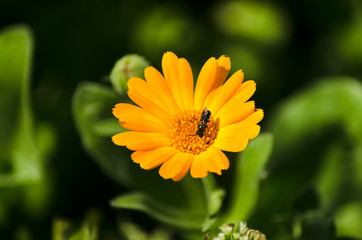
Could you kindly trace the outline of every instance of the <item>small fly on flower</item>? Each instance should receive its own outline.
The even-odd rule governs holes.
[[[198,130],[197,130],[195,135],[196,135],[201,138],[203,137],[205,131],[211,115],[211,113],[205,106],[205,108],[202,113],[200,121],[198,125]]]
[[[207,127],[208,122],[210,122],[210,120],[211,112],[205,107],[201,115],[201,117],[198,125],[198,129],[194,135],[186,135],[189,136],[197,136],[201,138],[202,138]]]

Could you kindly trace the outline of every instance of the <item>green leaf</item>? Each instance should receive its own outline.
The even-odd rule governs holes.
[[[97,162],[106,174],[116,181],[125,185],[129,185],[132,177],[131,173],[129,169],[132,163],[131,161],[122,161],[122,151],[112,143],[111,136],[119,132],[125,131],[125,129],[120,126],[116,118],[112,116],[112,109],[119,100],[114,92],[109,88],[96,83],[85,82],[79,85],[75,92],[73,99],[73,116],[82,141],[85,148]]]
[[[277,216],[284,216],[282,221],[289,222],[292,217],[292,208],[296,199],[307,189],[316,187],[317,194],[321,196],[322,210],[334,211],[342,199],[362,199],[362,166],[361,161],[362,151],[362,126],[361,122],[362,116],[362,85],[360,81],[349,77],[339,76],[320,79],[313,85],[303,90],[286,100],[275,110],[275,114],[268,129],[273,133],[275,141],[272,158],[273,168],[269,173],[269,177],[263,184],[263,190],[255,217],[260,225],[267,225],[271,228],[276,227],[267,220]]]
[[[273,143],[273,135],[268,133],[261,134],[255,139],[250,142],[246,150],[240,155],[236,173],[236,178],[233,187],[230,206],[226,213],[222,218],[222,223],[234,223],[248,220],[248,219],[254,210],[258,199],[260,181],[266,164],[272,151]]]
[[[344,144],[338,141],[329,145],[327,149],[325,154],[322,160],[322,163],[315,182],[317,191],[318,191],[322,207],[326,212],[330,210],[336,203],[340,201],[344,196],[339,193],[343,190],[344,186],[346,168],[345,163],[345,157],[346,153]]]
[[[362,204],[359,200],[358,202],[350,202],[346,204],[339,208],[335,215],[335,219],[337,234],[338,237],[342,237],[359,238],[362,236],[362,230],[361,226],[362,220]]]
[[[362,117],[362,85],[360,81],[349,77],[332,77],[319,80],[313,87],[302,92],[285,102],[278,110],[272,122],[271,129],[275,136],[275,145],[277,151],[287,145],[294,148],[301,141],[312,134],[320,133],[334,124],[340,125],[353,139],[357,144],[362,144],[362,126],[359,121]],[[289,151],[293,151],[293,149],[288,148]]]
[[[217,184],[215,180],[214,175],[210,174],[209,173],[207,177],[201,179],[203,183],[203,188],[205,192],[205,195],[207,199],[208,207],[208,215],[210,216],[214,215],[220,210],[222,203],[223,198],[225,194],[224,190],[217,187]]]
[[[44,162],[46,157],[54,148],[55,135],[53,129],[50,125],[43,123],[38,124],[35,126],[32,112],[30,90],[30,76],[32,60],[33,43],[31,31],[25,26],[18,25],[9,27],[0,32],[0,125],[2,126],[0,138],[0,221],[6,218],[9,207],[21,202],[21,207],[23,211],[27,212],[28,216],[34,216],[39,217],[47,211],[48,202],[52,187],[50,181],[44,181],[46,177],[44,170],[45,166]]]
[[[111,206],[119,208],[128,209],[142,211],[152,216],[158,220],[165,223],[178,227],[190,229],[200,229],[201,223],[203,219],[196,215],[194,216],[184,209],[162,203],[156,199],[149,195],[141,193],[131,193],[129,194],[125,194],[117,197],[111,201]]]
[[[36,137],[30,103],[30,72],[33,46],[32,37],[29,29],[24,26],[13,26],[1,32],[0,37],[0,108],[1,110],[0,123],[2,127],[2,133],[0,136],[0,169],[10,165],[12,172],[0,172],[0,186],[9,186],[34,182],[39,182],[43,177],[43,160],[35,141]]]
[[[223,200],[225,196],[225,192],[223,189],[217,188],[217,185],[213,175],[212,174],[208,174],[208,176],[202,179],[201,180],[203,184],[203,189],[205,193],[206,202],[207,206],[207,215],[205,220],[203,224],[202,231],[204,232],[211,228],[211,226],[215,223],[217,219],[214,216],[220,209],[222,205]]]
[[[339,170],[340,173],[345,172],[345,179],[352,179],[353,183],[358,188],[357,192],[362,192],[362,165],[360,160],[362,155],[362,126],[361,122],[362,116],[362,86],[361,82],[355,79],[347,77],[332,77],[321,79],[318,83],[295,96],[288,101],[279,108],[272,122],[271,129],[275,137],[275,149],[273,157],[286,165],[290,162],[292,157],[294,168],[296,165],[299,171],[294,174],[293,181],[288,182],[289,186],[288,189],[299,189],[305,180],[310,179],[323,161],[317,161],[314,159],[323,159],[323,149],[330,149],[329,144],[334,144],[338,140],[337,144],[346,150],[352,152],[348,158],[348,165],[346,161],[346,156],[342,157],[344,163]],[[309,167],[311,162],[313,164],[314,168]],[[336,152],[331,155],[340,154]]]

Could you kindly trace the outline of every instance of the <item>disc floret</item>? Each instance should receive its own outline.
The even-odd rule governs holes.
[[[205,128],[203,136],[201,137],[196,134],[201,119],[202,111],[185,111],[175,115],[171,118],[169,130],[169,136],[171,140],[172,145],[181,152],[185,152],[197,155],[204,151],[213,144],[215,139],[217,135],[217,130],[216,125],[214,120],[211,116]]]

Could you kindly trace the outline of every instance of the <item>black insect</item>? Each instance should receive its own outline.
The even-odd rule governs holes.
[[[207,128],[207,124],[210,120],[211,113],[205,106],[205,108],[202,113],[201,118],[198,125],[198,130],[197,130],[195,135],[196,135],[201,138],[203,137],[205,129]]]

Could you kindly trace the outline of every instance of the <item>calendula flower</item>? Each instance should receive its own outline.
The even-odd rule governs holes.
[[[135,151],[131,156],[132,160],[142,168],[148,170],[161,166],[158,173],[165,179],[171,178],[175,181],[179,181],[190,171],[191,176],[195,178],[203,178],[210,172],[221,175],[221,171],[229,168],[229,160],[222,151],[237,152],[244,150],[249,140],[256,137],[260,131],[260,126],[256,124],[263,118],[263,110],[255,108],[254,101],[248,101],[255,91],[255,81],[243,81],[244,75],[241,70],[237,71],[226,81],[225,80],[229,72],[231,63],[229,57],[223,56],[217,59],[211,57],[203,66],[198,77],[195,89],[191,67],[186,59],[177,57],[173,52],[166,52],[163,57],[162,62],[163,75],[153,67],[147,67],[144,72],[146,81],[139,78],[130,78],[128,82],[128,96],[138,106],[125,103],[118,103],[113,109],[113,113],[123,127],[132,130],[114,135],[112,139],[114,143]]]

